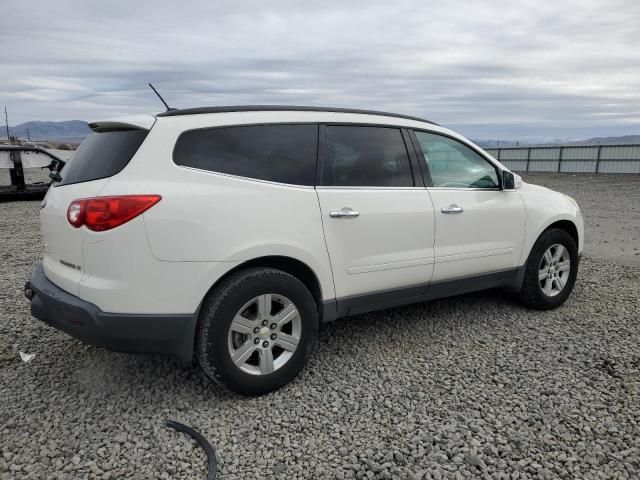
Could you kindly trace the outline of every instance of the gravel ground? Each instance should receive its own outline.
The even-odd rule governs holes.
[[[563,192],[574,197],[581,207],[586,223],[586,255],[613,260],[618,263],[640,265],[640,178],[636,175],[570,174],[531,173],[522,175],[525,181]]]
[[[219,390],[196,367],[158,356],[117,354],[86,346],[32,319],[21,287],[42,252],[37,232],[38,202],[0,204],[0,405],[0,479],[25,478],[75,479],[80,478],[205,478],[205,456],[192,440],[163,426],[165,419],[177,419],[201,431],[218,449],[220,479],[273,478],[405,478],[409,479],[638,478],[640,474],[640,298],[640,268],[633,253],[632,236],[640,231],[640,177],[610,176],[532,175],[527,179],[568,191],[581,202],[586,213],[589,243],[574,293],[564,307],[548,313],[526,310],[500,291],[473,294],[340,320],[324,327],[311,363],[293,384],[261,398],[242,398]],[[620,247],[603,258],[598,253],[606,241]],[[37,354],[28,365],[19,360],[18,350]]]

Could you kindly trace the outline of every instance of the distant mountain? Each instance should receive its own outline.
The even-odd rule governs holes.
[[[640,144],[640,135],[625,135],[627,136],[596,137],[582,140],[560,139],[535,139],[516,141],[492,140],[473,140],[475,143],[484,148],[496,148],[540,146],[567,145],[605,145]]]
[[[26,140],[29,132],[29,136],[32,141],[51,141],[80,143],[91,131],[85,121],[72,120],[59,122],[45,121],[32,121],[9,127],[11,135]],[[597,137],[581,140],[573,140],[569,138],[531,138],[527,140],[512,140],[511,141],[487,139],[472,140],[477,144],[484,148],[513,147],[520,146],[571,145],[624,144],[640,144],[640,135],[628,135],[624,136]],[[0,128],[0,136],[4,134],[6,128],[3,124]]]
[[[86,122],[78,120],[56,122],[48,121],[31,121],[18,125],[9,127],[10,135],[15,136],[21,139],[25,139],[29,136],[32,141],[82,141],[91,131]],[[0,133],[4,133],[6,126],[1,126]]]
[[[584,140],[570,142],[569,145],[580,145],[617,144],[640,144],[640,135],[625,135],[627,136],[605,137],[596,137]]]
[[[535,144],[535,142],[527,141],[516,141],[494,140],[490,139],[486,140],[478,140],[472,139],[472,141],[483,148],[495,148],[502,147],[500,148],[523,146],[529,146]]]

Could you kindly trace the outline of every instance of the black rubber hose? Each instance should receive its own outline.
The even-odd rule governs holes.
[[[217,476],[217,461],[214,447],[198,432],[186,425],[171,420],[167,420],[165,425],[177,431],[185,433],[197,441],[200,446],[205,452],[208,458],[208,473],[206,479],[209,480],[215,480]]]

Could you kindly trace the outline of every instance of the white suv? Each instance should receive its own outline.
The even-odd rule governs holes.
[[[583,245],[583,220],[577,203],[566,195],[525,183],[479,147],[450,130],[418,118],[371,111],[305,107],[252,106],[187,109],[92,123],[93,132],[83,143],[47,193],[40,209],[45,248],[44,258],[24,288],[34,316],[90,344],[120,351],[169,353],[189,362],[194,355],[208,375],[243,394],[262,394],[291,381],[309,359],[320,323],[359,313],[492,287],[507,287],[533,308],[555,308],[565,301],[573,288]]]

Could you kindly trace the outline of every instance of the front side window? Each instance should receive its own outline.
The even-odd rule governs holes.
[[[424,155],[424,159],[430,173],[433,187],[468,188],[495,188],[499,187],[498,177],[495,167],[479,154],[459,141],[441,135],[419,131],[414,131]]]
[[[288,184],[314,186],[317,149],[317,125],[306,124],[302,125],[277,125],[240,126],[204,129],[184,132],[178,139],[173,154],[174,162],[179,165],[227,174]]]
[[[326,141],[327,149],[322,171],[322,186],[385,187],[414,187],[413,179],[408,156],[401,131],[395,128],[360,126],[326,126]]]

